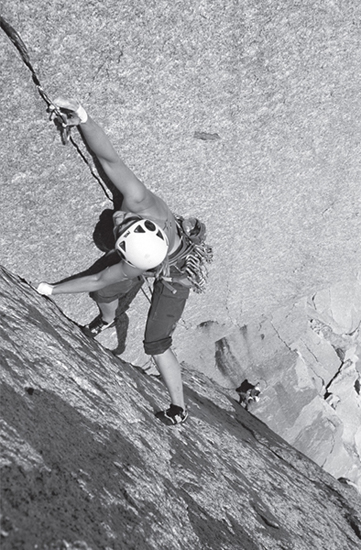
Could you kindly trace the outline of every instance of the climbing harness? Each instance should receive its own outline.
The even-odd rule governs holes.
[[[111,202],[114,202],[112,198],[109,194],[102,181],[98,176],[91,164],[71,135],[71,128],[67,122],[67,118],[57,106],[52,101],[43,88],[37,75],[31,63],[27,47],[15,29],[0,15],[0,26],[18,50],[23,61],[31,72],[33,81],[41,97],[47,105],[47,107],[55,116],[59,124],[62,142],[65,145],[68,141],[72,144],[82,159],[88,166],[93,177],[97,180],[106,196]]]

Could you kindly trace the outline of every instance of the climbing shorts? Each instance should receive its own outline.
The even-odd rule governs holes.
[[[151,304],[148,315],[145,331],[145,336],[143,341],[145,353],[149,355],[154,355],[161,354],[171,347],[172,343],[172,335],[183,312],[190,290],[179,284],[172,284],[172,288],[166,285],[160,280],[155,282]]]
[[[172,335],[183,312],[190,290],[182,285],[177,283],[172,283],[171,287],[165,285],[160,279],[154,282],[154,287],[146,324],[143,344],[146,355],[156,355],[164,353],[172,344]],[[141,287],[144,281],[141,278],[120,282],[108,286],[98,291],[90,293],[90,297],[99,304],[112,302],[119,299],[119,306],[117,310],[117,317],[120,312],[125,312]]]
[[[109,285],[104,288],[89,294],[90,297],[100,304],[103,303],[109,303],[121,298],[130,292],[134,287],[139,286],[139,289],[144,282],[139,278],[132,279],[123,281]]]

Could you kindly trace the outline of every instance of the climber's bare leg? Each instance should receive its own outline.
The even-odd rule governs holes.
[[[153,356],[160,373],[167,388],[171,399],[171,403],[185,409],[181,371],[180,364],[170,348],[163,353]]]
[[[118,299],[108,303],[99,303],[98,306],[102,315],[103,321],[107,323],[108,323],[112,322],[115,318],[116,314],[116,311],[118,307]]]

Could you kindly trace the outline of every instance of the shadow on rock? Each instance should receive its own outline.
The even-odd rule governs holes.
[[[16,438],[25,455],[25,467],[9,462],[2,470],[2,491],[9,515],[6,544],[3,548],[34,548],[40,536],[42,544],[51,543],[55,535],[61,533],[64,539],[73,540],[77,537],[83,538],[86,532],[88,542],[98,548],[103,547],[107,540],[110,544],[109,533],[116,532],[121,547],[131,543],[134,536],[139,540],[140,533],[133,534],[141,516],[149,514],[159,515],[156,506],[148,501],[144,510],[139,509],[139,503],[129,501],[127,487],[131,489],[134,485],[131,468],[142,468],[144,463],[131,439],[113,428],[89,420],[54,393],[39,389],[25,390],[23,397],[5,384],[1,388],[2,402],[2,416],[9,436],[17,434]],[[88,393],[86,398],[90,401],[93,412],[97,410],[99,402],[93,394]],[[10,517],[17,517],[17,530],[12,529]],[[144,533],[141,548],[148,548],[147,539],[148,534]],[[19,530],[19,517],[23,524]],[[22,454],[14,449],[8,451]],[[24,445],[30,448],[25,452]]]
[[[93,238],[94,242],[98,249],[102,251],[107,253],[114,249],[115,245],[115,241],[113,231],[113,215],[115,211],[111,209],[105,209],[101,214],[98,222],[95,227],[93,234]]]

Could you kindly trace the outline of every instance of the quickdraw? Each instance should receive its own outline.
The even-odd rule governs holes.
[[[201,293],[205,291],[208,278],[208,269],[207,264],[211,263],[213,259],[213,251],[211,246],[205,243],[206,233],[205,225],[196,218],[191,218],[185,219],[181,217],[177,217],[176,219],[183,246],[174,254],[167,258],[167,265],[163,267],[160,276],[167,286],[171,287],[172,282],[177,282],[186,286],[191,286],[196,293]],[[169,272],[172,266],[179,274],[174,275]]]
[[[186,265],[185,271],[194,288],[195,292],[200,293],[204,292],[208,278],[208,269],[206,264],[211,262],[213,259],[213,253],[212,248],[204,243],[201,245],[193,245],[193,249],[187,256],[185,261]]]

